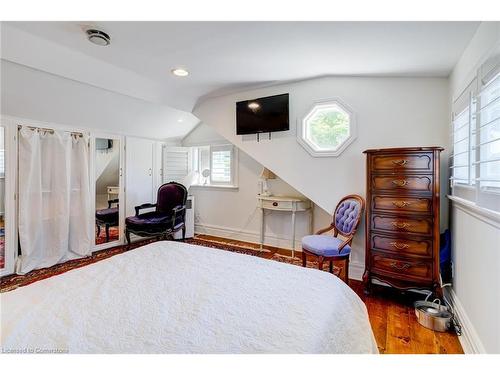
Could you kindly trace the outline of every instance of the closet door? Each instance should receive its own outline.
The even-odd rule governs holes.
[[[147,203],[155,203],[157,197],[153,195],[154,185],[153,171],[154,165],[154,141],[140,138],[127,137],[126,142],[126,197],[126,216],[135,216],[135,206]]]
[[[153,151],[154,154],[153,161],[154,166],[153,171],[154,184],[153,187],[153,195],[154,197],[158,189],[163,183],[163,174],[164,176],[163,167],[163,156],[164,142],[154,142]]]

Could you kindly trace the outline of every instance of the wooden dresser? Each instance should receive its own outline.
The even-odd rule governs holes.
[[[365,151],[367,158],[367,191],[366,228],[366,264],[363,279],[366,292],[369,293],[372,280],[376,279],[399,289],[426,289],[441,293],[439,289],[439,190],[439,159],[442,148],[437,147],[374,149]]]

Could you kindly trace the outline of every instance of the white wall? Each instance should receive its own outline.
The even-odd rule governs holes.
[[[193,115],[161,105],[113,92],[14,63],[1,59],[1,113],[5,115],[67,125],[71,126],[121,134],[146,137],[158,139],[183,136],[195,126],[198,121]],[[182,124],[177,121],[183,119]]]
[[[461,322],[464,327],[464,335],[460,338],[465,351],[474,352],[500,353],[500,279],[499,275],[500,265],[500,219],[492,220],[486,217],[487,211],[480,209],[472,210],[468,207],[452,201],[452,206],[450,218],[452,234],[452,258],[454,266],[454,276],[451,294]],[[450,102],[459,96],[462,91],[474,77],[479,67],[489,54],[500,42],[500,22],[483,22],[455,67],[450,77]]]
[[[253,242],[259,242],[260,219],[256,196],[258,192],[257,182],[263,166],[247,154],[240,150],[238,164],[238,189],[217,188],[209,187],[192,187],[189,193],[195,196],[195,216],[196,232],[209,234]],[[271,212],[266,217],[266,244],[290,249],[291,233],[291,214],[280,212]],[[207,125],[201,124],[182,140],[182,146],[189,146],[225,143],[229,143]],[[293,196],[302,196],[299,192],[279,178],[275,180],[269,180],[269,187],[273,194]],[[296,249],[299,249],[301,237],[309,233],[309,213],[299,213],[297,217],[296,230]],[[314,225],[316,229],[326,227],[331,220],[330,215],[317,206],[314,217]]]
[[[448,96],[448,80],[437,78],[373,78],[351,77],[327,77],[270,87],[208,99],[198,104],[194,112],[202,122],[210,126],[252,158],[274,172],[295,189],[312,200],[327,212],[332,212],[340,197],[355,193],[365,196],[366,176],[364,150],[370,148],[413,146],[446,146],[448,142],[449,105]],[[357,113],[358,137],[344,152],[340,157],[313,158],[296,142],[295,131],[296,123],[307,112],[315,100],[338,97]],[[274,133],[270,142],[265,138],[258,143],[255,136],[235,136],[235,102],[285,92],[290,93],[290,131]],[[363,223],[353,243],[353,254],[351,260],[354,264],[364,264],[364,232]],[[448,149],[443,153],[442,174],[442,185],[445,193],[447,184],[447,161]],[[442,217],[446,219],[447,203],[443,198]],[[446,220],[442,220],[442,227],[446,227]]]

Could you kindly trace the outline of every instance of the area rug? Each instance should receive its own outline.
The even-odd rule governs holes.
[[[0,278],[0,293],[10,291],[53,276],[100,261],[125,252],[133,250],[140,251],[140,247],[152,242],[158,241],[155,239],[148,239],[138,242],[136,242],[129,246],[123,245],[107,249],[94,252],[91,256],[84,258],[69,261],[46,268],[34,270],[24,275],[11,275]],[[254,256],[260,257],[280,262],[301,266],[302,264],[301,259],[284,256],[268,250],[260,250],[247,247],[194,238],[195,239],[187,239],[185,242],[190,244],[202,246]],[[317,262],[312,261],[308,261],[307,266],[313,268],[317,268]],[[324,270],[328,270],[328,265],[324,264]]]
[[[95,241],[96,245],[103,244],[103,243],[115,241],[119,239],[119,228],[117,227],[110,227],[109,230],[109,241],[106,241],[106,232],[104,227],[102,227],[99,236],[97,236],[97,229],[96,232],[96,237]]]

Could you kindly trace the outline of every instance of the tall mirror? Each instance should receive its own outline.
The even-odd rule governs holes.
[[[4,134],[4,127],[0,127],[0,271],[4,269],[6,264],[5,253],[5,187],[6,189],[5,180],[5,157]]]
[[[120,201],[120,139],[95,138],[95,156],[94,160],[95,180],[95,244],[100,245],[113,242],[119,240],[120,234],[120,217],[119,213]]]

